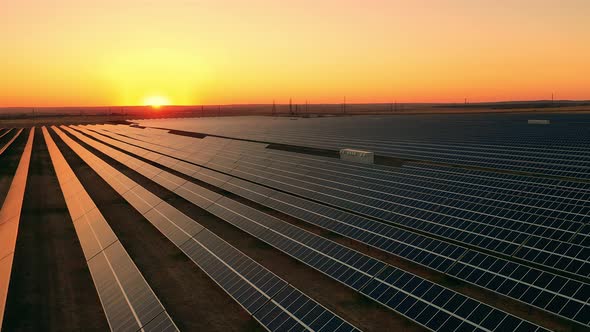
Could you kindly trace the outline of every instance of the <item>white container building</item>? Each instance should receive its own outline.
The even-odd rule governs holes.
[[[550,124],[550,120],[544,120],[534,119],[530,119],[529,121],[528,119],[528,124],[535,124],[546,125]]]
[[[367,164],[374,164],[374,153],[366,151],[351,149],[340,149],[340,159],[347,161],[362,163]]]

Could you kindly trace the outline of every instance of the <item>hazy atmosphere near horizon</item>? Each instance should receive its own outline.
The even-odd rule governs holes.
[[[188,331],[243,332],[589,332],[590,323],[590,0],[388,0],[0,0],[0,332],[56,331],[171,332]]]
[[[316,103],[336,103],[346,95],[351,102],[457,102],[466,97],[474,101],[525,100],[550,99],[552,92],[560,99],[587,99],[590,83],[589,2],[585,0],[518,0],[514,1],[462,0],[403,1],[399,0],[301,0],[297,1],[245,0],[113,0],[91,1],[65,0],[3,0],[0,9],[0,41],[3,46],[0,56],[0,106],[75,106],[144,105],[155,96],[177,105],[252,103],[269,103],[274,99],[284,101],[291,97],[298,101],[309,100]]]

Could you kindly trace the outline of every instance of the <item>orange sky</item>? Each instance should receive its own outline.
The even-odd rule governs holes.
[[[74,106],[143,104],[149,96],[163,96],[175,104],[260,103],[287,102],[290,96],[296,102],[340,102],[345,94],[349,102],[389,102],[394,99],[404,102],[455,102],[467,97],[472,101],[483,101],[550,98],[553,91],[558,99],[590,99],[590,0],[429,0],[140,0],[0,0],[0,106]]]

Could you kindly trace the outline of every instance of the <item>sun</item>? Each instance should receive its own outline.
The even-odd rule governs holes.
[[[147,97],[144,101],[144,105],[149,106],[150,106],[155,109],[158,109],[163,106],[170,105],[170,103],[169,99],[163,96],[149,96],[151,97]]]

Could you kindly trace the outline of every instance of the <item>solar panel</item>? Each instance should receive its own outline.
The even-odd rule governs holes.
[[[7,195],[0,211],[0,311],[0,327],[2,325],[8,292],[18,229],[29,167],[34,137],[34,128],[30,128],[29,135]]]
[[[22,132],[25,129],[21,129],[17,130],[9,141],[1,147],[0,148],[0,155],[4,153],[19,136]],[[6,132],[5,135],[9,133],[7,132]]]

